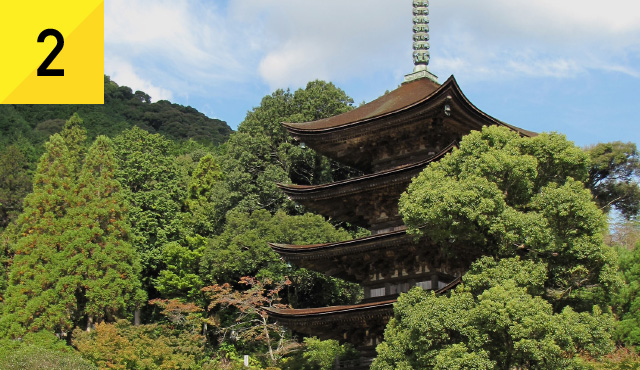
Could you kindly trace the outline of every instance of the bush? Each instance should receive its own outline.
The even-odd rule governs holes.
[[[189,370],[199,368],[206,360],[203,336],[185,331],[172,330],[168,325],[153,324],[134,326],[123,320],[114,324],[103,323],[96,325],[95,331],[87,332],[78,329],[74,330],[74,339],[73,343],[84,356],[92,361],[102,369],[119,369],[123,370],[136,369],[154,370],[159,369],[180,369]]]
[[[5,357],[0,359],[0,368],[4,370],[97,370],[96,367],[76,353],[65,353],[33,345],[27,345],[22,347],[18,350],[9,354]]]
[[[600,360],[596,360],[588,358],[583,358],[585,366],[593,370],[640,370],[640,358],[633,348],[628,348],[622,347],[613,352]]]

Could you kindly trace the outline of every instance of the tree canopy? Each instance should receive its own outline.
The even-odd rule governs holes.
[[[318,184],[342,180],[361,173],[322,156],[291,137],[280,122],[301,122],[329,117],[352,109],[353,99],[330,82],[314,81],[295,91],[278,90],[262,99],[233,134],[224,123],[206,118],[192,108],[165,102],[150,103],[151,98],[105,78],[105,105],[0,105],[0,367],[41,368],[48,363],[67,368],[135,368],[242,369],[242,354],[250,354],[252,369],[331,369],[337,357],[356,360],[358,354],[335,341],[299,338],[266,316],[263,307],[271,301],[298,308],[354,304],[363,299],[360,286],[288,264],[267,243],[311,244],[341,241],[366,235],[366,231],[312,213],[287,199],[275,183]],[[457,150],[425,171],[404,194],[401,208],[411,232],[436,242],[450,258],[465,258],[472,267],[457,290],[443,297],[415,290],[400,297],[376,363],[377,369],[444,368],[448,369],[579,368],[581,356],[598,365],[597,357],[611,349],[612,315],[616,318],[616,341],[629,347],[639,342],[638,289],[637,208],[637,156],[634,144],[608,143],[580,150],[559,134],[544,134],[528,140],[506,130],[488,128],[465,137]],[[617,276],[615,251],[601,242],[609,207],[626,218],[605,242],[617,246],[621,271]],[[623,365],[637,366],[638,358],[630,351]]]
[[[593,201],[591,192],[583,185],[588,178],[589,160],[586,154],[561,135],[556,133],[544,134],[531,138],[524,138],[506,128],[486,127],[480,132],[473,132],[463,138],[459,147],[440,161],[432,164],[414,180],[400,199],[400,211],[411,233],[425,235],[456,253],[463,249],[471,254],[504,257],[521,255],[525,258],[544,263],[548,266],[548,278],[545,283],[547,298],[565,303],[576,300],[584,300],[585,307],[589,308],[595,294],[607,294],[614,291],[620,282],[616,274],[616,252],[602,241],[607,218]]]
[[[225,182],[219,184],[223,189],[216,192],[222,196],[217,202],[220,209],[228,210],[237,207],[243,211],[250,212],[260,209],[265,209],[273,213],[281,208],[292,213],[305,213],[302,208],[287,200],[286,196],[277,188],[277,183],[319,184],[343,179],[358,172],[330,160],[314,151],[302,146],[290,137],[281,122],[302,122],[325,118],[351,110],[353,101],[345,92],[331,83],[320,81],[312,81],[303,89],[298,89],[294,93],[280,89],[262,99],[260,106],[247,113],[245,120],[238,126],[238,132],[231,136],[220,159],[220,166],[225,175]]]
[[[587,184],[592,191],[597,203],[603,210],[608,211],[613,207],[621,213],[626,219],[635,219],[640,211],[640,187],[638,183],[640,174],[640,159],[635,143],[609,142],[611,143],[600,143],[585,149],[590,158],[591,162]]]
[[[115,136],[124,130],[137,126],[152,133],[161,133],[175,140],[193,139],[199,142],[211,145],[217,145],[226,141],[232,131],[225,121],[209,118],[192,107],[179,105],[163,100],[152,103],[149,95],[141,91],[134,91],[126,86],[120,86],[108,77],[104,75],[104,104],[68,104],[54,105],[48,104],[4,105],[0,105],[0,145],[26,137],[34,143],[43,143],[49,135],[60,132],[68,119],[76,112],[84,119],[88,137],[93,139],[99,135]]]
[[[516,368],[536,370],[581,369],[581,362],[575,355],[587,353],[596,356],[608,353],[613,347],[611,336],[613,321],[611,315],[603,314],[596,305],[592,313],[578,313],[569,307],[555,314],[550,303],[535,294],[544,284],[546,277],[545,266],[516,258],[504,259],[497,263],[493,258],[485,257],[477,262],[463,278],[464,284],[447,296],[441,296],[415,288],[400,297],[394,308],[395,313],[385,331],[385,341],[377,347],[378,355],[372,367],[373,370],[390,370],[435,369],[439,370],[472,369],[510,370]]]

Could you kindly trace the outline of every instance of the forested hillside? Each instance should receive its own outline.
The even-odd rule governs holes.
[[[23,198],[30,187],[30,177],[33,173],[39,158],[44,153],[44,143],[52,134],[61,132],[66,121],[76,113],[81,117],[87,137],[92,140],[101,135],[113,138],[125,130],[137,127],[150,133],[160,133],[172,142],[176,148],[182,145],[191,145],[214,148],[228,140],[232,130],[225,122],[207,117],[193,108],[171,103],[165,100],[151,103],[150,96],[141,91],[133,92],[131,88],[124,86],[119,86],[106,75],[104,79],[105,105],[0,105],[0,227],[5,227],[9,219],[17,216]]]
[[[335,85],[317,80],[296,91],[278,90],[263,98],[233,133],[223,122],[206,118],[195,110],[166,102],[149,103],[147,94],[120,87],[105,77],[105,106],[0,106],[0,369],[242,369],[242,355],[250,355],[252,369],[331,370],[336,359],[355,356],[352,347],[338,342],[298,337],[266,318],[265,307],[313,307],[357,303],[363,296],[358,286],[288,264],[269,248],[268,243],[312,244],[346,240],[367,235],[367,231],[314,214],[287,199],[275,183],[318,184],[354,177],[360,173],[338,164],[291,139],[280,122],[304,122],[353,110],[353,100]],[[558,133],[527,140],[505,130],[488,129],[468,135],[453,154],[427,169],[414,182],[400,203],[406,224],[414,231],[455,247],[472,246],[487,256],[475,262],[459,289],[443,297],[415,290],[401,296],[379,352],[376,369],[589,369],[631,369],[640,367],[634,347],[640,343],[638,304],[640,260],[638,216],[638,154],[634,144],[608,143],[580,149]],[[612,210],[620,216],[608,226],[605,212]]]
[[[133,92],[131,88],[119,85],[107,76],[104,77],[104,105],[73,105],[0,105],[0,144],[7,145],[25,138],[35,145],[43,143],[50,135],[61,131],[65,121],[75,113],[79,114],[84,121],[88,136],[92,139],[100,135],[112,137],[127,129],[137,126],[151,133],[160,133],[174,140],[192,139],[206,145],[217,145],[226,141],[232,131],[226,123],[220,120],[209,118],[192,107],[187,107],[164,100],[152,103],[149,95],[141,91]]]

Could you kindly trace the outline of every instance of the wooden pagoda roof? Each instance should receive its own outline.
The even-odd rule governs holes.
[[[351,240],[331,243],[308,245],[298,245],[269,243],[270,247],[287,261],[297,266],[356,283],[365,284],[375,272],[389,277],[394,274],[394,270],[400,267],[410,272],[419,270],[421,265],[427,264],[434,271],[449,276],[457,276],[467,269],[471,262],[479,256],[475,249],[456,246],[459,253],[452,255],[443,254],[443,247],[436,244],[425,237],[418,239],[413,235],[407,234],[403,226],[402,229]]]
[[[350,254],[361,253],[379,249],[385,249],[413,239],[413,237],[406,234],[405,230],[388,232],[351,240],[332,243],[317,244],[311,245],[298,245],[269,243],[270,247],[289,261],[301,261],[305,260],[314,261],[327,258],[338,257]]]
[[[524,136],[535,136],[536,133],[513,126],[498,120],[483,112],[471,103],[462,92],[454,77],[452,76],[441,85],[427,79],[421,79],[404,84],[397,89],[371,102],[346,113],[320,120],[301,123],[282,123],[292,136],[315,150],[341,162],[362,170],[368,173],[390,168],[398,164],[407,163],[413,160],[402,156],[439,151],[432,148],[421,148],[421,144],[445,145],[453,140],[458,140],[472,130],[478,130],[485,126],[494,125],[505,126]],[[437,143],[437,136],[447,136],[445,143]],[[390,155],[401,158],[386,158]]]
[[[309,335],[316,335],[323,339],[340,337],[340,332],[345,332],[354,328],[365,328],[382,324],[382,329],[393,315],[393,306],[398,297],[380,301],[348,305],[299,309],[283,309],[267,308],[268,314],[282,324],[297,332]],[[437,290],[435,294],[442,294],[454,288],[462,282],[461,277],[458,277],[441,289]]]
[[[406,234],[405,229],[391,232],[378,234],[352,240],[325,244],[307,245],[269,244],[271,248],[286,260],[298,266],[357,283],[361,283],[369,277],[374,267],[383,269],[391,266],[388,261],[391,254],[401,260],[408,259],[413,263],[418,249],[413,236]],[[434,253],[433,248],[420,248],[423,253]]]
[[[360,304],[351,305],[333,306],[316,308],[296,309],[270,309],[268,310],[271,316],[275,318],[284,318],[289,317],[308,318],[324,316],[335,316],[332,318],[336,319],[338,315],[353,312],[363,312],[373,310],[377,310],[381,308],[390,308],[398,300],[396,299],[384,300],[386,301],[364,303]]]
[[[314,121],[299,123],[282,123],[290,132],[302,134],[317,134],[349,128],[354,126],[366,124],[371,121],[395,114],[401,111],[409,109],[419,104],[426,103],[438,97],[445,91],[454,90],[463,103],[488,125],[494,124],[508,127],[525,136],[533,136],[537,134],[500,121],[483,112],[470,102],[462,92],[453,74],[441,85],[428,79],[420,79],[405,84],[373,101],[348,112],[327,118]]]
[[[294,201],[300,203],[325,216],[344,221],[366,228],[370,228],[378,222],[375,218],[380,212],[385,212],[388,218],[387,224],[394,226],[402,225],[402,221],[397,211],[399,197],[409,184],[413,178],[417,175],[429,164],[440,159],[453,150],[457,143],[453,142],[439,153],[428,158],[411,164],[403,165],[390,169],[345,180],[321,185],[292,185],[276,184]]]
[[[333,306],[316,308],[294,309],[286,309],[268,308],[266,309],[272,317],[276,318],[297,317],[302,318],[321,317],[328,317],[332,315],[336,315],[351,312],[363,312],[369,310],[391,307],[397,300],[397,298],[387,300],[349,305]],[[459,285],[462,281],[462,277],[457,277],[443,288],[436,290],[436,294],[442,294],[447,292]]]

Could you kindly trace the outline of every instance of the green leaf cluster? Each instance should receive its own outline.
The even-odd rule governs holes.
[[[595,306],[592,313],[577,313],[568,306],[559,313],[554,313],[552,306],[545,300],[530,293],[538,291],[544,283],[544,267],[514,258],[497,261],[487,257],[479,261],[464,278],[465,285],[459,287],[448,296],[440,296],[416,288],[401,296],[394,308],[394,315],[385,332],[385,341],[377,347],[378,356],[373,365],[373,370],[398,369],[501,369],[508,370],[516,368],[531,369],[577,369],[582,368],[576,355],[589,353],[593,356],[599,356],[612,351],[611,331],[614,319]]]
[[[616,273],[616,253],[603,243],[603,232],[606,226],[606,217],[593,201],[591,192],[583,186],[588,177],[589,160],[586,154],[562,135],[554,133],[525,138],[510,130],[499,127],[486,127],[464,137],[458,148],[437,163],[433,163],[414,180],[400,200],[400,211],[411,232],[427,236],[454,253],[465,253],[473,259],[481,255],[504,257],[521,255],[525,258],[545,263],[548,267],[547,296],[556,301],[584,301],[584,308],[615,289],[620,283]]]
[[[281,273],[287,266],[267,243],[298,244],[313,244],[351,239],[349,235],[345,230],[337,230],[322,217],[308,213],[300,216],[290,216],[283,211],[279,211],[272,215],[266,210],[259,210],[250,214],[234,210],[227,214],[227,220],[224,231],[218,236],[212,238],[203,255],[202,268],[208,281],[218,283],[239,281],[242,276],[268,276]]]
[[[280,363],[280,367],[284,370],[333,370],[337,358],[343,360],[355,357],[358,353],[348,344],[341,344],[335,340],[321,340],[315,337],[308,337],[303,340],[301,348],[297,350],[291,355],[283,359]]]
[[[31,177],[28,160],[22,150],[16,145],[11,145],[0,151],[0,231],[7,227],[10,222],[16,219],[22,210],[22,202],[24,198],[31,190]]]
[[[616,307],[620,315],[620,321],[617,327],[617,336],[620,341],[629,346],[635,346],[640,345],[640,252],[639,243],[631,250],[623,249],[619,249],[620,259],[620,269],[624,277],[626,284],[616,298]]]
[[[174,158],[170,151],[172,142],[158,134],[151,134],[139,128],[131,128],[115,138],[114,142],[118,164],[115,177],[122,184],[124,197],[128,204],[128,212],[131,225],[131,241],[139,255],[142,267],[143,282],[146,290],[151,293],[153,282],[162,268],[163,245],[180,240],[182,231],[183,203],[186,198],[186,184],[182,179]]]
[[[225,181],[219,184],[223,188],[215,192],[219,196],[217,208],[225,213],[231,209],[236,208],[249,213],[259,209],[265,209],[273,213],[282,208],[292,214],[305,214],[304,209],[290,202],[278,188],[276,183],[318,184],[343,179],[358,172],[336,163],[293,140],[282,125],[282,122],[302,122],[329,117],[352,110],[353,100],[346,93],[331,83],[320,81],[312,81],[303,89],[299,89],[293,93],[288,90],[278,90],[262,99],[260,106],[247,113],[245,120],[238,126],[238,132],[233,134],[225,145],[220,160],[220,166],[225,176]]]
[[[71,347],[51,333],[43,331],[35,333],[29,333],[21,338],[20,340],[0,339],[0,369],[7,370],[97,370],[97,368],[90,362],[82,358],[80,354]]]
[[[204,346],[204,338],[200,335],[185,331],[173,330],[167,325],[153,324],[134,326],[123,319],[115,323],[102,323],[97,325],[94,331],[88,332],[77,329],[74,333],[74,345],[83,356],[93,362],[101,369],[118,369],[123,370],[146,369],[150,370],[175,369],[189,370],[200,368],[207,360],[207,356]]]
[[[591,166],[589,170],[588,186],[592,191],[596,201],[600,207],[608,211],[613,207],[627,219],[635,219],[640,211],[640,187],[638,183],[640,172],[640,158],[636,145],[632,143],[611,142],[609,143],[600,143],[585,149],[591,160]]]
[[[49,104],[37,105],[0,105],[0,145],[13,143],[21,138],[26,138],[34,144],[41,144],[52,134],[60,132],[68,119],[76,112],[83,117],[89,137],[93,139],[100,135],[114,137],[122,132],[135,126],[153,133],[160,133],[175,140],[181,141],[190,139],[209,145],[218,145],[227,140],[232,131],[226,123],[220,120],[209,118],[192,107],[175,104],[162,100],[152,103],[149,95],[141,91],[134,91],[126,86],[120,86],[104,75],[104,104],[75,104],[53,105]]]

